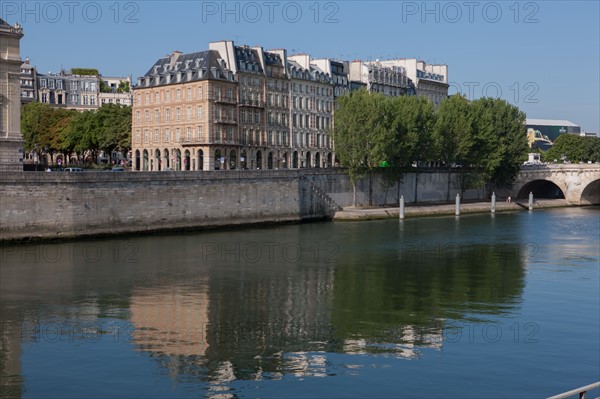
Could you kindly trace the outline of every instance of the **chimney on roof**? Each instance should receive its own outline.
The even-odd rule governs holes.
[[[182,54],[182,52],[177,50],[176,50],[174,51],[173,51],[170,57],[171,58],[170,63],[173,64],[177,61],[177,60]]]
[[[29,57],[26,57],[25,62],[25,64],[29,65],[30,63]]]

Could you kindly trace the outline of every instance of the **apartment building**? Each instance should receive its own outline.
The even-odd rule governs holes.
[[[20,66],[20,76],[21,100],[22,104],[24,104],[37,101],[37,93],[36,68],[31,65],[29,58],[26,58],[24,63]]]
[[[272,169],[289,168],[291,164],[291,154],[290,150],[291,146],[290,133],[290,97],[289,99],[290,86],[289,77],[287,71],[287,52],[284,48],[279,50],[263,51],[265,67],[266,101],[266,120],[267,150],[266,169]]]
[[[275,93],[272,85],[284,80],[284,76],[272,76],[281,72],[277,64],[281,62],[275,59],[271,59],[269,70],[271,76],[267,77],[266,56],[262,47],[236,46],[233,41],[221,41],[209,43],[209,49],[216,51],[224,62],[225,66],[233,73],[238,84],[238,111],[240,139],[238,143],[240,156],[239,161],[241,169],[262,169],[269,166],[273,167],[273,151],[268,151],[269,147],[267,133],[267,111],[271,117],[270,123],[273,123],[273,114],[274,110],[273,101],[269,107],[266,102],[269,95],[272,101]],[[270,125],[271,135],[273,131],[273,125]],[[288,163],[282,161],[280,167]]]
[[[448,66],[443,64],[437,65],[428,65],[423,61],[415,59],[397,59],[395,60],[389,60],[381,61],[380,64],[387,67],[401,67],[405,69],[407,76],[414,85],[416,95],[425,97],[431,100],[437,108],[443,99],[447,98],[449,85],[448,80]]]
[[[295,55],[289,57],[288,68],[291,81],[291,95],[292,113],[291,120],[293,156],[292,161],[292,167],[330,167],[334,165],[333,142],[331,135],[333,124],[334,94],[333,77],[319,68],[316,64],[312,63],[309,55]]]
[[[327,58],[324,58],[311,60],[312,64],[331,77],[334,91],[333,92],[334,98],[350,93],[351,90],[351,86],[349,78],[349,63]]]
[[[63,71],[59,73],[50,73],[46,74],[36,73],[36,84],[37,100],[55,107],[74,109],[80,111],[97,109],[103,104],[112,103],[131,106],[132,102],[131,87],[131,77],[104,77],[95,70],[87,70],[74,69],[75,73]]]
[[[386,96],[397,96],[411,94],[410,87],[410,81],[407,76],[405,68],[401,66],[384,66],[378,61],[373,62],[353,61],[349,63],[349,75],[351,83],[359,83],[369,92],[382,94]]]
[[[233,74],[216,51],[210,50],[185,55],[178,51],[157,60],[144,76],[139,78],[137,86],[133,88],[134,102],[132,113],[132,136],[133,170],[141,171],[235,169],[239,167],[239,137],[237,119],[237,83]]]
[[[288,57],[286,49],[265,50],[261,47],[236,46],[233,41],[210,42],[209,48],[218,52],[237,78],[240,97],[239,107],[241,137],[240,151],[244,160],[240,162],[244,168],[257,169],[265,168],[270,169],[312,167],[325,167],[333,164],[332,141],[327,130],[331,127],[331,120],[333,88],[331,76],[310,63],[310,57],[303,61],[303,56]],[[254,116],[250,121],[249,115]]]
[[[101,106],[105,104],[115,104],[127,106],[132,106],[133,100],[131,92],[132,81],[131,80],[131,76],[125,77],[113,77],[99,76],[99,105]]]

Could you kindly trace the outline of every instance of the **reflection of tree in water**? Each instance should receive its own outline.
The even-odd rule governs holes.
[[[517,305],[524,286],[524,269],[523,262],[514,246],[494,246],[480,245],[461,249],[450,246],[434,246],[424,249],[399,252],[395,262],[387,262],[373,269],[366,259],[354,258],[336,269],[332,322],[336,327],[336,337],[341,340],[351,337],[368,341],[358,345],[375,352],[383,350],[381,344],[392,343],[435,347],[443,342],[441,334],[446,319],[461,320],[470,317],[509,313]]]

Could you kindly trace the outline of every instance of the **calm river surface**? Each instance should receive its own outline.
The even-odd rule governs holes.
[[[1,247],[0,286],[1,327],[1,396],[32,398],[136,397],[153,398],[408,397],[461,398],[544,397],[597,381],[600,374],[600,208],[590,207],[490,215],[348,223],[317,223],[264,228]]]

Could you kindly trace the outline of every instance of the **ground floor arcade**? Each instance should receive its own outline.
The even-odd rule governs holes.
[[[185,147],[134,149],[132,155],[132,170],[139,171],[163,171],[167,170],[184,171],[217,170],[257,169],[320,168],[327,168],[335,165],[334,151],[327,149],[300,149],[257,147],[221,146],[193,146]]]

